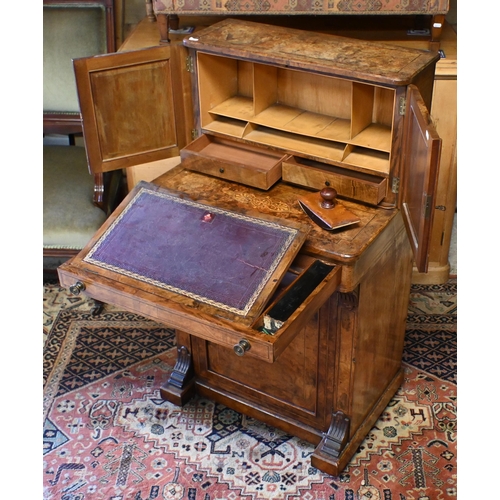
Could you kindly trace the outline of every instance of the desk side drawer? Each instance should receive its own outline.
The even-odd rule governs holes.
[[[61,286],[105,303],[117,306],[186,332],[200,338],[234,350],[235,354],[255,357],[271,363],[275,361],[283,351],[300,331],[308,320],[335,291],[340,283],[341,266],[326,266],[321,275],[307,295],[301,299],[271,335],[263,330],[265,318],[284,298],[294,293],[294,284],[303,276],[309,274],[316,261],[309,257],[298,256],[296,262],[284,278],[284,282],[292,277],[289,283],[282,283],[281,291],[276,292],[277,299],[270,298],[271,305],[250,324],[244,324],[239,317],[229,314],[224,317],[221,311],[185,298],[180,295],[112,273],[103,271],[86,269],[78,256],[61,266],[58,270]]]
[[[302,186],[320,190],[326,186],[334,188],[337,192],[339,196],[374,205],[378,205],[385,197],[387,192],[387,178],[351,171],[349,172],[341,168],[294,156],[284,160],[282,167],[282,177],[284,181]]]

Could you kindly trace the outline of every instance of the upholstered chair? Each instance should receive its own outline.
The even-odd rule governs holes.
[[[115,51],[113,0],[44,0],[43,19],[43,129],[44,133],[43,162],[44,173],[43,180],[43,243],[44,269],[55,269],[59,264],[79,251],[102,224],[113,207],[114,196],[119,192],[119,182],[115,176],[91,175],[88,168],[86,152],[81,135],[82,130],[79,105],[73,68],[73,59]]]

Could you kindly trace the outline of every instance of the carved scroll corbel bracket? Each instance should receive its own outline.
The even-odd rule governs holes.
[[[177,350],[177,361],[166,383],[161,387],[160,392],[162,398],[170,402],[179,406],[183,406],[194,394],[194,380],[191,354],[186,346],[180,345]]]
[[[186,346],[180,346],[177,350],[177,360],[172,372],[168,380],[168,384],[170,384],[180,389],[182,389],[190,375],[192,371],[191,353],[189,351]]]
[[[346,309],[351,311],[357,309],[359,304],[358,290],[349,293],[339,292],[338,298],[340,306]]]
[[[323,434],[323,438],[313,453],[311,460],[313,466],[336,477],[341,471],[339,461],[341,455],[349,441],[349,437],[350,419],[340,410],[332,414],[330,426],[327,432]]]
[[[350,420],[342,411],[338,411],[332,415],[332,420],[328,432],[323,434],[323,438],[319,446],[322,452],[335,458],[338,458],[348,441]]]

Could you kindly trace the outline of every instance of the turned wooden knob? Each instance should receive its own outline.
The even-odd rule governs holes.
[[[69,292],[75,295],[79,295],[80,293],[81,292],[85,290],[85,286],[83,282],[77,281],[77,282],[69,287]]]
[[[241,339],[238,343],[238,344],[234,345],[233,349],[235,353],[239,356],[243,356],[251,347],[250,343],[245,339]]]
[[[337,196],[337,191],[333,188],[329,187],[325,187],[320,191],[320,195],[322,199],[321,206],[322,208],[329,209],[333,208],[335,205],[335,201],[334,201]]]

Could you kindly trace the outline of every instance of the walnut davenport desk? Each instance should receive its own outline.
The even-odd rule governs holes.
[[[428,272],[420,273],[415,265],[413,268],[412,283],[429,284],[437,284],[446,283],[450,276],[449,254],[457,197],[457,161],[456,150],[457,128],[457,33],[445,21],[440,39],[440,46],[444,55],[436,64],[432,101],[430,112],[437,131],[442,140],[441,160],[435,197],[435,209],[430,244]],[[374,40],[393,45],[398,45],[409,48],[427,49],[430,42],[414,37],[408,36],[406,30],[388,30],[382,31],[355,30],[351,28],[345,30],[335,29],[327,32],[331,34],[359,39]],[[147,18],[140,22],[118,51],[129,51],[159,45],[158,26]],[[169,169],[172,164],[177,163],[174,158],[135,166],[126,170],[130,189],[140,180],[152,180]],[[186,17],[187,22],[197,30],[219,21],[218,16]],[[171,44],[181,44],[184,36],[173,33],[171,37]],[[182,69],[186,65],[181,61]],[[184,89],[185,94],[191,89]]]
[[[74,293],[82,293],[175,327],[179,359],[161,389],[162,398],[181,406],[197,392],[317,445],[311,465],[335,476],[343,470],[402,382],[402,355],[413,262],[423,272],[427,268],[441,141],[426,111],[430,107],[437,55],[429,52],[235,20],[225,20],[186,37],[183,43],[75,60],[75,70],[90,170],[103,172],[181,155],[181,163],[151,182],[140,181],[80,254],[58,268],[61,284]],[[350,214],[334,228],[324,222],[333,214]],[[189,64],[188,82],[179,77],[181,64]],[[186,139],[185,126],[192,119],[194,138]]]

